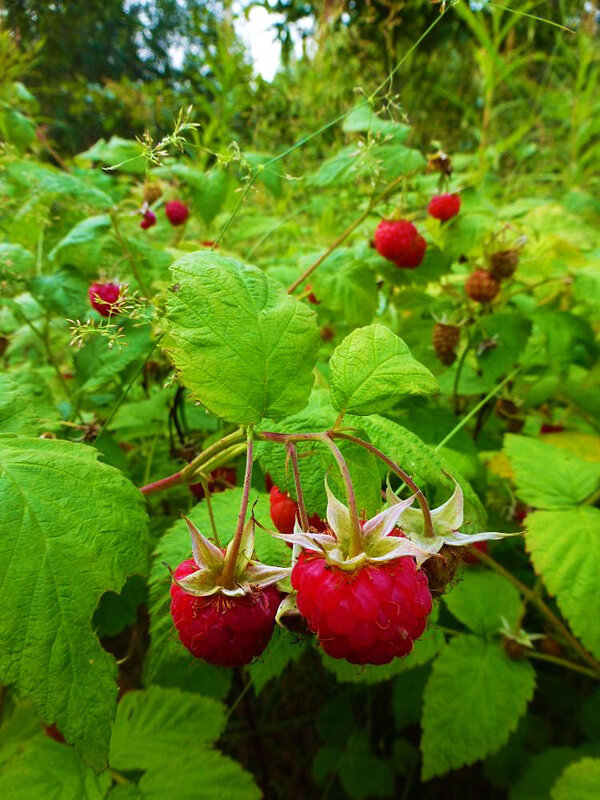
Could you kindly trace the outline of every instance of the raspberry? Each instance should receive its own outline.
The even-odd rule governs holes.
[[[140,223],[140,227],[145,230],[155,225],[157,220],[156,215],[152,211],[148,210],[144,214],[141,222]]]
[[[235,485],[237,476],[236,469],[228,467],[216,467],[210,474],[210,478],[208,481],[208,488],[211,493],[221,492],[228,488],[225,484]],[[197,499],[201,500],[205,497],[204,486],[200,483],[195,483],[188,486]]]
[[[480,541],[473,544],[465,549],[462,555],[463,562],[470,564],[477,564],[482,562],[472,550],[477,550],[482,553],[488,555],[488,545],[487,541]]]
[[[256,587],[241,596],[227,596],[219,592],[205,596],[190,595],[174,582],[171,586],[171,614],[181,642],[195,656],[217,666],[232,667],[247,664],[264,651],[272,635],[281,595],[273,584],[262,588]],[[180,563],[175,572],[175,579],[179,580],[198,570],[198,566],[192,558]]]
[[[292,586],[297,592],[297,604],[309,627],[318,637],[323,650],[333,658],[343,658],[354,664],[386,664],[396,657],[403,657],[411,652],[414,640],[419,638],[425,629],[427,616],[431,612],[432,600],[425,575],[417,569],[414,558],[402,557],[380,565],[366,564],[354,570],[345,570],[329,564],[323,556],[313,551],[304,551],[292,571]]]
[[[519,250],[515,248],[494,253],[491,257],[490,262],[490,272],[493,277],[500,281],[510,278],[514,274],[519,262]]]
[[[461,202],[459,194],[448,194],[437,195],[433,197],[428,206],[428,213],[433,217],[443,222],[450,219],[459,213]]]
[[[287,492],[281,492],[277,486],[273,486],[270,492],[270,515],[274,525],[282,533],[292,533],[295,525],[297,505]]]
[[[456,358],[456,348],[458,344],[460,335],[460,329],[455,326],[447,325],[440,323],[435,323],[432,334],[432,343],[436,357],[444,364],[448,366],[452,364]]]
[[[106,283],[95,282],[88,288],[88,296],[92,307],[105,317],[120,313],[119,301],[121,297],[121,287],[117,284],[112,282]]]
[[[470,298],[480,303],[489,303],[496,297],[500,290],[500,282],[487,271],[483,269],[476,269],[468,277],[465,284],[465,291]]]
[[[272,485],[270,492],[270,515],[273,523],[279,532],[284,533],[293,533],[298,507],[297,503],[291,498],[287,492],[283,492],[276,486]],[[308,517],[308,521],[309,525],[319,531],[325,531],[326,525],[316,513]]]
[[[174,226],[178,226],[183,224],[189,216],[189,210],[186,204],[178,200],[173,200],[165,203],[165,213],[170,223]]]
[[[407,268],[414,268],[420,265],[424,257],[427,245],[425,239],[419,235],[415,226],[407,220],[391,221],[382,220],[377,227],[374,236],[375,247],[380,255],[392,262],[398,267]]]
[[[546,423],[541,425],[540,434],[562,433],[565,429],[564,426],[560,425],[548,424]]]
[[[309,294],[307,296],[307,300],[312,304],[320,304],[320,302],[317,298],[315,294],[311,291],[311,287],[309,283],[306,286],[306,291],[309,291]]]

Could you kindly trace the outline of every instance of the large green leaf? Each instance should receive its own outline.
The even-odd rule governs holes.
[[[151,686],[147,690],[128,692],[119,703],[110,746],[110,763],[113,768],[124,771],[150,768],[159,761],[167,763],[185,750],[206,748],[217,740],[225,727],[226,719],[224,706],[214,699],[174,688]]]
[[[128,574],[146,571],[147,523],[141,495],[117,470],[97,461],[97,451],[86,446],[56,440],[1,437],[0,450],[0,639],[4,642],[0,656],[0,677],[4,683],[14,684],[21,695],[30,697],[41,717],[48,723],[55,722],[68,740],[78,746],[86,759],[100,767],[105,760],[117,692],[115,662],[102,648],[92,632],[91,618],[101,595],[107,590],[120,591]]]
[[[570,747],[552,747],[532,757],[524,771],[510,789],[510,800],[551,800],[551,790],[556,781],[564,770],[566,766],[582,757],[585,753]]]
[[[306,650],[305,642],[296,640],[284,629],[277,626],[266,650],[261,657],[247,668],[254,690],[258,694],[270,680],[281,675],[288,665],[299,659]]]
[[[323,308],[333,312],[350,325],[368,325],[373,319],[377,310],[378,290],[375,275],[371,269],[365,268],[365,262],[371,252],[367,245],[363,244],[352,248],[340,248],[332,253],[310,279],[310,284],[315,295]],[[298,267],[294,270],[297,274]]]
[[[596,800],[600,795],[600,758],[586,758],[567,767],[554,786],[551,792],[551,800]]]
[[[537,439],[510,434],[505,437],[504,449],[510,460],[515,473],[518,494],[521,499],[535,507],[548,509],[569,507],[584,501],[600,486],[600,464],[584,460],[570,452]]]
[[[333,352],[330,363],[331,390],[333,405],[338,411],[364,415],[374,413],[382,413],[394,407],[403,396],[411,394],[429,394],[437,391],[438,385],[433,375],[413,357],[405,343],[388,328],[382,325],[376,324],[352,331]]]
[[[76,224],[57,244],[49,254],[49,258],[61,264],[68,263],[85,268],[90,272],[90,267],[95,271],[102,252],[106,246],[110,243],[106,236],[112,225],[111,218],[107,213],[86,218]]]
[[[424,695],[422,748],[424,780],[471,763],[497,751],[508,739],[517,726],[520,717],[525,713],[528,701],[532,698],[535,684],[535,673],[529,661],[513,661],[504,652],[500,644],[468,635],[455,636],[435,662]]]
[[[527,516],[526,546],[531,555],[536,572],[542,576],[550,593],[555,595],[561,611],[567,619],[573,631],[596,656],[600,658],[600,591],[598,579],[600,572],[600,509],[582,506],[563,510],[547,511],[537,511]]]
[[[39,735],[27,742],[3,767],[0,777],[0,795],[8,800],[31,800],[36,797],[45,800],[104,800],[111,783],[111,778],[108,771],[98,775],[85,764],[74,749],[63,745],[44,735]]]
[[[36,433],[40,428],[40,422],[34,404],[24,388],[13,379],[12,374],[0,374],[0,433],[11,433],[15,434],[30,433]]]
[[[284,289],[258,269],[212,253],[195,253],[179,260],[171,267],[177,288],[170,295],[166,319],[168,336],[165,345],[186,385],[209,410],[229,421],[246,424],[259,422],[265,415],[277,419],[300,409],[306,404],[313,381],[312,371],[317,357],[318,333],[314,313],[305,305],[288,296]]]
[[[502,628],[502,617],[508,622],[512,629],[516,627],[522,607],[520,596],[516,588],[498,574],[480,570],[467,570],[461,581],[443,597],[452,614],[475,633],[485,636],[496,633]]]
[[[377,134],[392,135],[395,140],[402,141],[407,137],[410,131],[410,126],[390,120],[381,119],[373,110],[368,103],[364,102],[351,110],[344,120],[342,126],[342,130],[347,133],[358,132],[369,132]]]
[[[128,693],[119,704],[111,742],[110,763],[113,768],[126,771],[146,770],[138,785],[142,797],[160,800],[168,796],[192,800],[212,800],[217,797],[226,797],[231,800],[258,800],[261,795],[250,774],[246,772],[235,762],[209,747],[221,735],[226,723],[225,707],[215,700],[177,689],[151,687],[147,690]]]

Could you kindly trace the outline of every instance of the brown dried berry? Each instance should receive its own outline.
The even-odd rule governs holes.
[[[519,250],[515,248],[496,252],[492,255],[490,261],[490,274],[499,281],[505,280],[513,276],[519,262]]]
[[[427,578],[429,589],[433,596],[442,594],[454,578],[459,567],[462,561],[460,552],[461,548],[452,547],[444,545],[439,552],[438,556],[429,559],[423,564],[421,568]]]
[[[143,188],[144,192],[144,199],[150,206],[159,199],[163,193],[162,187],[159,183],[154,181],[145,183]]]
[[[505,652],[512,660],[518,660],[523,659],[526,647],[513,639],[507,637],[503,639],[502,645]]]
[[[500,282],[490,274],[487,270],[481,269],[476,269],[468,277],[465,284],[465,290],[468,296],[475,301],[481,303],[489,303],[496,297],[500,290]]]
[[[460,335],[460,330],[457,326],[445,325],[441,323],[435,323],[432,333],[432,343],[436,357],[444,364],[448,366],[452,364],[456,358],[456,348],[458,344]]]
[[[512,433],[517,433],[521,431],[524,425],[524,419],[517,405],[512,400],[501,398],[496,402],[495,409],[497,416],[506,422],[507,430]]]
[[[559,657],[563,655],[564,649],[562,645],[554,639],[547,636],[539,642],[539,650],[548,655]]]

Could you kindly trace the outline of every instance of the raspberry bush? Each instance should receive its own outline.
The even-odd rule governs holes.
[[[0,795],[12,799],[39,797],[240,799],[497,797],[518,800],[598,797],[600,670],[600,525],[597,184],[583,172],[535,182],[527,172],[534,151],[494,135],[499,116],[489,104],[519,66],[501,32],[535,23],[529,4],[517,16],[493,4],[481,13],[463,3],[444,4],[435,27],[458,19],[477,45],[485,115],[475,133],[472,113],[450,134],[439,110],[424,125],[420,109],[400,108],[392,75],[373,92],[356,94],[341,81],[325,125],[306,113],[306,136],[275,148],[271,123],[281,132],[279,103],[266,84],[233,79],[235,50],[226,18],[202,76],[217,82],[231,102],[197,123],[183,84],[176,87],[175,122],[167,131],[152,116],[146,131],[113,130],[106,114],[104,135],[80,153],[58,152],[18,71],[28,66],[12,38],[3,38],[0,117],[0,240]],[[260,112],[251,124],[236,104],[250,90]],[[581,43],[579,87],[599,84],[584,72],[594,59]],[[313,103],[313,77],[298,72],[297,79]],[[586,129],[580,125],[570,147],[575,159]],[[211,108],[207,89],[198,103]]]

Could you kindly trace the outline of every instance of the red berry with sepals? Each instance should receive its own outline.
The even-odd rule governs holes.
[[[178,200],[173,200],[165,203],[165,213],[170,223],[174,226],[182,225],[187,219],[189,215],[189,210],[186,204]]]
[[[88,296],[92,307],[105,317],[120,313],[120,301],[122,297],[122,287],[118,284],[111,282],[106,283],[96,282],[88,288]]]
[[[247,664],[264,651],[272,635],[281,598],[276,582],[289,576],[289,568],[269,567],[251,558],[254,547],[254,521],[252,517],[243,529],[242,540],[235,541],[237,533],[225,552],[202,534],[190,520],[186,520],[192,539],[193,558],[183,561],[174,572],[171,588],[171,614],[181,642],[193,655],[215,665],[233,667]],[[226,566],[233,569],[229,579],[224,578]]]
[[[301,554],[292,572],[292,584],[297,593],[298,608],[307,621],[310,629],[317,635],[324,652],[335,658],[343,658],[354,664],[386,664],[394,658],[408,655],[413,647],[413,643],[425,630],[427,617],[432,610],[432,599],[424,573],[418,570],[412,557],[403,557],[380,565],[366,564],[351,572],[327,563],[326,557],[312,551]]]
[[[422,263],[427,245],[425,240],[419,233],[414,224],[406,220],[382,220],[376,228],[374,236],[374,244],[379,254],[399,267],[406,268],[416,268]]]
[[[255,589],[238,597],[229,597],[219,593],[203,597],[196,597],[187,593],[174,582],[171,587],[171,613],[182,644],[195,656],[215,665],[231,667],[247,664],[264,651],[273,633],[276,613],[281,599],[280,593],[274,585]],[[180,563],[174,574],[175,579],[179,580],[199,569],[193,558]]]
[[[470,274],[465,283],[465,290],[468,296],[475,301],[483,304],[491,302],[495,298],[501,289],[499,281],[491,275],[491,273],[483,269],[476,269]]]
[[[155,225],[157,221],[156,215],[150,210],[147,210],[143,215],[143,217],[140,223],[140,227],[145,230]]]
[[[443,222],[452,218],[458,214],[461,206],[461,200],[459,194],[448,194],[437,195],[433,197],[428,206],[428,213],[433,217]]]

